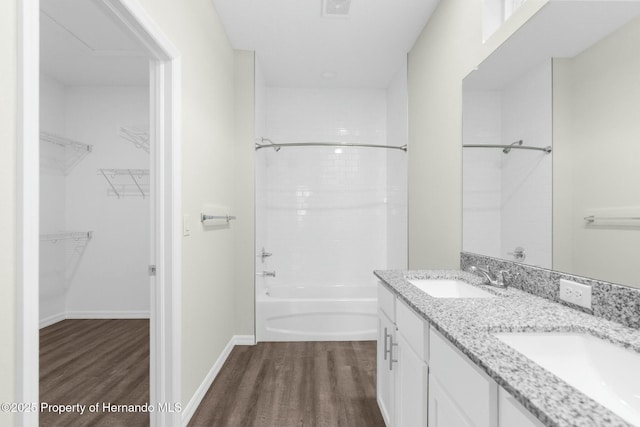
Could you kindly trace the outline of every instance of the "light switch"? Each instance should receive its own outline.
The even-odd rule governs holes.
[[[184,215],[183,216],[183,236],[190,236],[191,234],[191,216],[187,214],[186,214]]]

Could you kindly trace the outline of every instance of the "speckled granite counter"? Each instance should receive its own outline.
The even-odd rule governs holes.
[[[507,391],[547,426],[632,426],[615,414],[523,356],[492,335],[496,332],[554,331],[588,333],[634,350],[640,353],[640,331],[572,309],[513,288],[502,289],[481,285],[482,281],[479,277],[462,271],[440,271],[436,270],[420,271],[388,270],[374,272],[389,288],[415,310]],[[457,299],[433,298],[409,283],[405,278],[415,279],[426,278],[458,278],[496,294],[498,298]]]

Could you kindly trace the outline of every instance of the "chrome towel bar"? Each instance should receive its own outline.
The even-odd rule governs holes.
[[[225,220],[228,222],[231,220],[235,220],[237,216],[225,215],[211,215],[201,214],[201,222],[203,222],[211,220]]]

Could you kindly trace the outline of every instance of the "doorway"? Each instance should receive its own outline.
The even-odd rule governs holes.
[[[147,253],[151,253],[149,265],[145,265],[148,315],[150,322],[150,369],[149,404],[161,410],[150,411],[150,425],[179,425],[180,412],[171,410],[180,399],[179,379],[179,339],[180,257],[179,220],[180,214],[178,112],[180,62],[177,51],[160,32],[143,9],[134,0],[95,0],[88,3],[94,8],[86,13],[103,13],[138,45],[145,60],[149,105],[147,142],[149,150],[148,173],[129,165],[123,168],[105,167],[112,174],[94,170],[105,179],[106,197],[124,198],[137,193],[149,203],[148,211],[153,219],[143,226],[148,232]],[[71,24],[62,22],[60,17],[41,16],[39,0],[29,0],[20,3],[20,68],[19,95],[22,113],[19,124],[21,142],[18,155],[19,172],[18,253],[18,338],[16,402],[39,402],[38,371],[38,340],[40,321],[39,289],[41,284],[40,253],[44,243],[71,241],[79,244],[79,260],[69,262],[77,270],[65,271],[62,283],[73,283],[81,270],[94,236],[90,227],[61,231],[62,236],[41,228],[39,218],[41,191],[39,179],[41,132],[38,115],[41,110],[39,25],[46,19],[59,21],[59,30],[69,36]],[[50,133],[46,136],[55,140],[58,147],[68,144],[63,151],[72,152],[73,156],[58,154],[48,157],[61,167],[61,175],[80,166],[92,150],[91,144]],[[77,1],[51,0],[57,13],[67,10],[79,14]],[[38,412],[20,414],[18,422],[26,426],[38,426]],[[92,55],[108,61],[118,55],[93,49]],[[129,127],[129,137],[139,132],[139,123],[122,124]],[[50,321],[68,314],[64,312],[49,316]],[[116,67],[109,73],[113,78],[122,67]],[[118,178],[129,178],[128,183],[113,182]],[[76,37],[79,44],[85,43],[91,47],[82,37]],[[139,138],[140,147],[134,148],[145,150]],[[67,255],[59,257],[67,262]]]

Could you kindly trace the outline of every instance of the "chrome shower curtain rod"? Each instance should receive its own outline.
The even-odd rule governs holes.
[[[492,144],[467,144],[463,145],[463,148],[502,148],[504,153],[508,154],[511,149],[534,150],[538,151],[542,151],[548,154],[552,152],[552,146],[541,147],[529,146],[522,145],[522,141],[520,140],[508,145]]]
[[[399,146],[382,145],[372,144],[355,143],[337,142],[303,142],[281,143],[276,143],[267,138],[261,138],[260,140],[263,144],[256,143],[256,151],[263,148],[273,148],[277,151],[283,147],[292,147],[315,146],[342,147],[357,147],[378,148],[395,149],[407,152],[407,145]],[[266,142],[269,144],[264,144]]]

